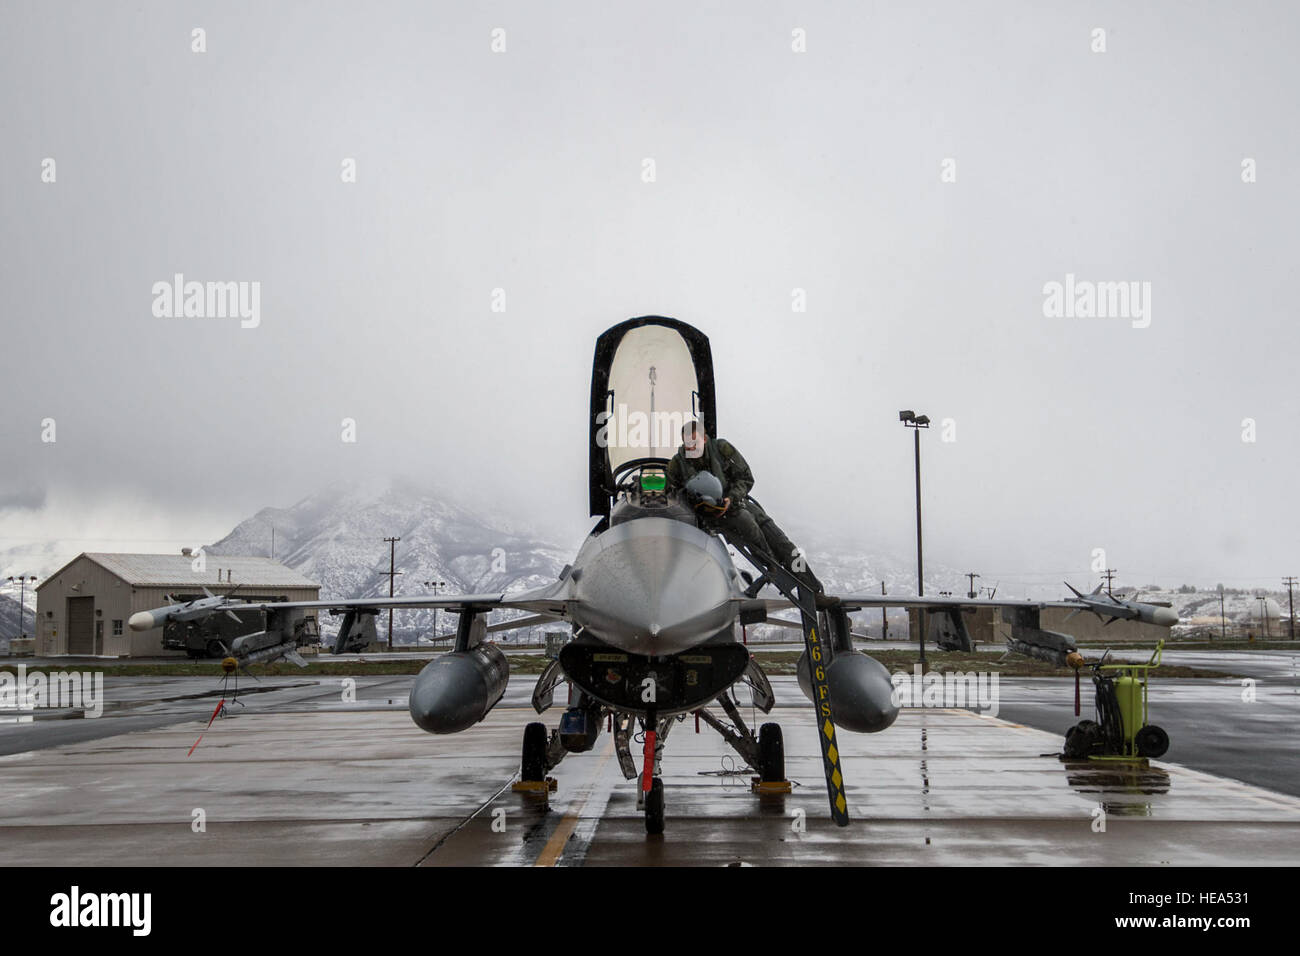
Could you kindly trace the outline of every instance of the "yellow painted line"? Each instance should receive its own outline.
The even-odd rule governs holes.
[[[533,865],[540,867],[551,867],[555,866],[578,822],[582,811],[604,768],[614,751],[612,738],[608,744],[609,748],[603,756],[581,798],[572,811],[564,816]],[[638,787],[641,782],[638,776]]]

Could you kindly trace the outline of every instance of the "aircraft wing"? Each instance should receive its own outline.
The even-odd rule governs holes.
[[[982,608],[1001,609],[1011,628],[1008,649],[1064,666],[1078,648],[1073,637],[1067,634],[1042,629],[1039,612],[1048,608],[1069,609],[1073,615],[1084,610],[1105,619],[1107,625],[1117,620],[1135,620],[1167,628],[1178,622],[1178,613],[1169,607],[1118,598],[1095,591],[1085,595],[1066,584],[1076,596],[1060,600],[1000,599],[945,596],[933,597],[854,594],[837,597],[840,609],[846,612],[867,609],[894,608],[916,608],[928,611],[929,638],[944,649],[970,651],[974,646],[963,618],[964,614]],[[792,608],[794,603],[786,599],[763,599],[768,612]],[[769,623],[788,623],[768,616]]]
[[[976,610],[980,608],[990,608],[1040,611],[1049,608],[1056,608],[1090,612],[1114,619],[1138,619],[1148,623],[1167,626],[1177,623],[1177,613],[1164,605],[1114,599],[1095,598],[1091,595],[1055,600],[971,598],[951,596],[921,596],[866,594],[836,596],[840,607],[847,611],[887,608],[915,608],[938,611],[949,610]],[[763,599],[769,612],[795,607],[792,601],[782,598]]]
[[[504,609],[525,610],[554,617],[564,617],[567,603],[566,599],[546,596],[539,591],[521,592],[497,592],[440,596],[425,596],[379,597],[289,602],[249,602],[233,601],[214,608],[214,612],[229,610],[278,610],[298,608],[344,611],[351,609],[365,609],[370,610],[435,608],[454,611],[469,609],[481,610]]]
[[[200,617],[235,611],[279,612],[296,609],[314,609],[335,612],[435,608],[458,612],[468,610],[479,612],[501,609],[523,610],[555,620],[566,620],[571,599],[569,580],[560,580],[541,588],[515,592],[492,592],[467,594],[350,598],[329,600],[266,602],[245,601],[235,598],[204,608]],[[136,613],[129,622],[133,630],[142,630],[162,626],[175,611],[175,606]],[[503,622],[502,630],[521,625],[519,621]]]
[[[1040,609],[1054,607],[1074,608],[1079,605],[1066,601],[1044,601],[1024,599],[996,599],[943,596],[938,597],[906,595],[851,594],[842,596],[834,596],[844,610],[851,611],[886,608],[917,608],[933,610],[952,609],[976,609],[981,607],[1004,608],[1033,608]],[[783,598],[764,599],[769,611],[788,609],[795,606],[793,602]]]

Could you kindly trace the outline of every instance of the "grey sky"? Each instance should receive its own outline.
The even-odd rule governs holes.
[[[764,505],[794,532],[906,554],[912,549],[912,451],[898,408],[956,420],[956,442],[922,436],[928,556],[981,571],[1088,578],[1093,547],[1128,581],[1276,583],[1296,568],[1295,304],[1300,13],[1287,4],[792,3],[611,5],[603,3],[391,4],[8,3],[0,9],[0,262],[3,292],[0,551],[61,536],[113,551],[213,540],[262,505],[287,505],[335,479],[364,474],[422,475],[454,492],[581,533],[585,526],[585,407],[594,337],[625,317],[658,312],[696,324],[713,339],[722,430],[749,458]],[[260,326],[242,330],[238,319],[155,318],[151,287],[179,272],[189,280],[261,282]],[[1043,285],[1077,279],[1151,283],[1151,321],[1044,317]],[[357,444],[339,441],[343,417],[357,420]],[[191,28],[206,28],[207,53],[191,53]],[[43,158],[57,161],[57,183],[41,182]],[[357,183],[339,181],[347,157],[357,160]],[[1244,158],[1256,159],[1258,182],[1242,183]],[[492,29],[505,29],[506,53],[491,52]],[[56,420],[57,442],[41,442],[44,418]],[[807,312],[791,311],[794,288],[806,290]],[[940,182],[944,159],[956,160],[956,182]],[[805,29],[807,52],[792,52],[792,30]],[[1257,441],[1242,442],[1244,418],[1257,420]],[[1091,52],[1096,27],[1106,29],[1106,53]],[[491,311],[493,289],[505,289],[506,312]],[[643,159],[655,160],[656,182],[642,182]]]

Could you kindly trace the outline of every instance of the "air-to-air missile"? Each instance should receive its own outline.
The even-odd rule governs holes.
[[[128,623],[130,628],[137,631],[143,631],[165,626],[168,622],[182,622],[204,618],[212,614],[223,610],[236,621],[240,620],[226,605],[230,595],[218,596],[203,588],[206,597],[183,603],[174,603],[159,608],[137,612],[130,617]]]
[[[1102,592],[1100,583],[1091,593],[1085,595],[1066,582],[1066,586],[1071,590],[1082,605],[1066,619],[1079,611],[1090,611],[1100,617],[1108,618],[1106,624],[1122,619],[1135,619],[1145,623],[1168,627],[1178,624],[1179,618],[1178,612],[1165,605],[1123,600]]]

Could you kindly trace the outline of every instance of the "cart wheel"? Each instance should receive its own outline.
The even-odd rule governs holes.
[[[1142,757],[1155,758],[1163,756],[1168,750],[1170,741],[1167,732],[1158,726],[1148,724],[1139,730],[1135,736],[1134,741],[1137,751]]]

